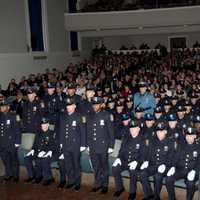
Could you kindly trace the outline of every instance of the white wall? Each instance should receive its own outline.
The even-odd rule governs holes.
[[[80,57],[73,57],[69,49],[69,34],[65,31],[64,24],[64,13],[67,9],[66,0],[41,0],[46,3],[46,7],[47,29],[48,30],[47,35],[49,49],[50,51],[46,53],[27,53],[26,44],[27,42],[25,10],[25,6],[24,2],[28,0],[0,0],[0,84],[6,89],[8,82],[12,77],[18,80],[24,75],[28,75],[31,73],[45,72],[43,71],[47,68],[51,68],[55,67],[62,70],[71,62],[76,63],[83,59]],[[34,55],[48,56],[46,60],[33,60]]]
[[[58,0],[60,1],[52,0],[46,0],[47,4],[47,11],[49,36],[49,48],[51,52],[64,51],[68,51],[69,49],[69,33],[65,31],[64,22],[64,14],[67,8],[67,4],[66,6],[67,1],[65,0]]]
[[[18,53],[20,54],[0,54],[0,83],[4,89],[5,87],[6,89],[9,80],[14,77],[18,82],[23,75],[28,75],[32,73],[44,72],[46,68],[53,68],[55,67],[60,70],[64,70],[68,64],[69,62],[76,63],[84,58],[82,57],[73,57],[71,56],[73,55],[62,52],[58,53],[44,53],[30,54],[28,53],[24,54]],[[34,60],[34,56],[47,56],[47,59],[41,60]]]
[[[186,36],[187,40],[187,43],[188,47],[192,47],[192,46],[196,41],[200,41],[200,32],[190,32],[192,33],[187,32],[183,32],[182,33],[178,33],[158,34],[152,34],[134,35],[114,36],[91,37],[86,37],[82,38],[82,47],[85,51],[89,51],[93,48],[93,44],[95,40],[101,38],[108,49],[118,49],[123,45],[129,47],[133,44],[138,48],[141,43],[146,42],[151,47],[149,48],[154,48],[159,42],[169,48],[169,37],[178,36]]]
[[[26,42],[25,21],[25,17],[24,0],[1,0],[0,3],[0,53],[6,53],[21,52],[25,52],[27,51],[26,46]]]

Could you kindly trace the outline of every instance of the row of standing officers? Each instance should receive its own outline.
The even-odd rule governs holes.
[[[43,179],[43,185],[49,185],[54,181],[50,166],[51,162],[57,160],[59,164],[61,179],[60,186],[63,187],[66,183],[67,176],[67,188],[73,188],[78,191],[81,186],[81,172],[80,159],[82,151],[88,150],[94,171],[95,179],[92,192],[96,192],[100,190],[102,194],[106,194],[108,190],[108,155],[113,152],[115,140],[114,136],[112,115],[102,108],[103,100],[101,97],[94,97],[83,102],[82,107],[85,110],[83,115],[76,111],[79,104],[79,98],[66,98],[65,105],[66,110],[58,116],[59,105],[54,94],[53,87],[49,87],[48,94],[42,101],[36,100],[36,93],[31,88],[28,92],[28,101],[24,102],[21,119],[14,113],[9,111],[9,104],[5,101],[1,102],[0,124],[1,126],[0,149],[0,155],[5,166],[6,172],[5,181],[13,180],[17,182],[19,178],[19,165],[17,153],[19,147],[21,143],[21,131],[35,133],[35,139],[31,150],[25,156],[25,163],[29,176],[26,182],[40,183]],[[174,183],[177,179],[184,178],[187,188],[187,200],[192,199],[195,191],[195,183],[198,177],[198,169],[200,154],[200,150],[198,141],[197,130],[192,127],[188,127],[182,131],[175,131],[168,129],[165,122],[160,122],[156,125],[156,129],[151,131],[141,128],[141,124],[138,120],[130,121],[124,131],[121,148],[118,157],[114,162],[112,168],[113,175],[115,179],[116,188],[115,197],[119,197],[124,190],[121,174],[122,171],[128,170],[130,174],[129,200],[136,199],[137,183],[138,176],[143,186],[144,194],[144,199],[160,199],[160,194],[164,176],[166,179],[166,185],[170,200],[175,199]],[[152,189],[149,180],[150,175],[154,177],[154,192]],[[153,115],[149,114],[146,119],[151,119]],[[169,119],[176,119],[171,114]],[[53,124],[54,129],[50,128]]]

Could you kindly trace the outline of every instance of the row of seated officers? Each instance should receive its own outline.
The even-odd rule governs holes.
[[[10,105],[5,99],[0,103],[0,156],[5,166],[5,176],[4,181],[19,182],[19,170],[18,149],[21,144],[21,132],[28,132],[35,133],[35,138],[32,147],[25,156],[25,164],[29,177],[24,181],[37,184],[41,183],[46,186],[50,185],[54,180],[51,169],[51,163],[58,160],[60,175],[60,182],[59,187],[72,188],[77,191],[81,189],[81,167],[80,163],[81,153],[86,150],[88,151],[94,173],[94,184],[91,192],[100,192],[105,195],[108,191],[109,177],[109,163],[108,165],[109,154],[113,152],[115,141],[113,125],[113,118],[111,114],[103,108],[103,98],[95,96],[91,98],[91,101],[84,101],[85,108],[90,111],[84,115],[77,112],[77,102],[72,98],[67,98],[64,102],[64,112],[57,117],[58,113],[53,110],[56,102],[45,98],[43,102],[36,100],[36,93],[32,88],[28,92],[28,100],[23,105],[21,118],[14,112],[10,112]],[[186,186],[186,200],[192,200],[196,189],[195,185],[198,178],[200,162],[200,148],[198,132],[198,126],[193,126],[200,121],[200,116],[193,116],[193,123],[189,123],[184,126],[177,123],[177,118],[176,113],[169,114],[165,120],[158,119],[156,123],[154,114],[147,113],[144,118],[140,119],[132,118],[128,115],[124,115],[124,123],[121,148],[117,157],[112,166],[112,173],[114,177],[116,190],[113,196],[118,197],[124,192],[124,188],[121,173],[126,170],[130,172],[129,200],[136,200],[137,184],[138,178],[142,185],[144,193],[144,200],[149,199],[159,200],[164,178],[165,178],[166,186],[169,200],[175,200],[175,188],[174,184],[176,180],[184,179]],[[154,189],[152,189],[149,179],[152,175],[154,179]],[[46,113],[41,111],[47,109]]]

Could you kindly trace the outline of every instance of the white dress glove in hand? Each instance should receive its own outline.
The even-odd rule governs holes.
[[[86,147],[80,147],[80,152],[82,152],[86,150]]]
[[[48,151],[43,157],[44,158],[50,157],[51,159],[52,155],[52,151]]]
[[[109,155],[111,153],[113,153],[113,149],[111,148],[109,148],[108,151]]]
[[[132,162],[128,164],[130,170],[135,170],[138,164],[138,162],[136,161],[132,161]]]
[[[31,156],[35,155],[34,154],[34,150],[29,151],[26,155],[26,157]]]
[[[196,171],[195,170],[191,170],[188,174],[187,177],[188,181],[194,181],[196,173]]]
[[[41,151],[38,155],[39,158],[43,158],[43,156],[47,153],[45,151]]]
[[[115,167],[118,165],[122,166],[121,165],[121,162],[120,158],[117,158],[114,162],[112,166]]]
[[[59,160],[64,160],[64,154],[62,154],[59,156]]]
[[[148,161],[144,161],[140,168],[142,170],[146,169],[147,167],[148,169],[149,163]]]
[[[20,145],[21,144],[15,144],[15,146],[17,149]]]
[[[175,167],[171,167],[167,174],[168,177],[173,176],[175,173]]]
[[[158,172],[162,174],[164,173],[166,169],[166,165],[163,164],[158,167]]]

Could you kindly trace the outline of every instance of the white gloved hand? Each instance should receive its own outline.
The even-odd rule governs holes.
[[[80,147],[80,152],[82,152],[86,150],[86,147]]]
[[[132,162],[128,164],[130,170],[135,170],[138,164],[138,162],[136,161],[132,161]]]
[[[140,168],[142,170],[148,168],[149,164],[149,162],[148,161],[144,161]]]
[[[173,176],[175,173],[175,167],[171,167],[167,174],[168,177]]]
[[[108,151],[109,155],[111,153],[113,153],[113,149],[111,148],[109,148]]]
[[[196,171],[195,170],[191,170],[188,174],[187,177],[188,181],[194,181],[196,173]]]
[[[163,164],[158,167],[158,172],[162,174],[164,173],[166,169],[166,165]]]
[[[38,154],[39,159],[40,158],[44,158],[42,157],[44,156],[46,152],[42,151]]]
[[[21,144],[15,144],[15,146],[17,149],[20,145]]]
[[[63,145],[61,143],[60,145],[60,149],[62,149]]]
[[[118,165],[122,166],[121,165],[121,162],[120,158],[117,158],[114,162],[112,166],[115,167]]]
[[[62,154],[59,156],[59,160],[64,160],[64,154]]]
[[[51,159],[52,155],[52,151],[48,151],[43,157],[44,158],[50,157]]]
[[[35,155],[34,154],[34,150],[29,151],[26,155],[26,157],[31,156]]]

